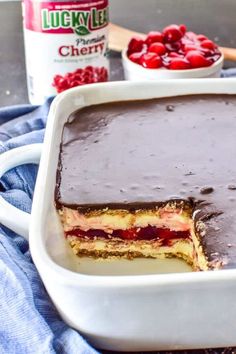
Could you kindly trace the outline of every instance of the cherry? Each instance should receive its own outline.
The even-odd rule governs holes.
[[[155,31],[150,31],[147,36],[145,42],[148,45],[152,44],[150,43],[159,42],[163,42],[163,36],[161,32]]]
[[[102,82],[104,82],[108,80],[108,72],[106,68],[104,67],[100,67],[102,68],[97,68],[99,71],[99,75],[98,80]]]
[[[78,74],[82,74],[83,70],[84,69],[79,68],[75,70],[75,73]]]
[[[211,40],[206,39],[201,42],[201,47],[204,48],[211,50],[213,50],[217,47],[216,46]]]
[[[180,24],[182,25],[179,25],[179,30],[181,31],[182,35],[186,35],[185,34],[187,30],[187,28],[184,24]]]
[[[56,82],[57,82],[63,77],[60,75],[55,75],[54,80]]]
[[[162,238],[166,239],[175,238],[172,236],[175,236],[175,231],[171,231],[170,229],[166,229],[162,228],[164,229],[158,229],[159,233],[159,237]]]
[[[186,34],[185,36],[183,36],[181,40],[182,46],[183,48],[185,44],[186,45],[194,45],[198,43],[195,43],[195,39],[193,42],[193,40],[188,38]]]
[[[84,68],[85,73],[86,72],[88,72],[93,73],[94,69],[91,65]]]
[[[138,63],[139,65],[141,57],[143,54],[142,52],[136,52],[134,53],[133,53],[129,55],[129,59],[135,63]]]
[[[183,55],[176,52],[169,52],[168,55],[169,58],[183,58]]]
[[[136,52],[140,52],[142,50],[144,43],[143,39],[139,37],[133,37],[130,41],[128,47],[128,53],[130,54]]]
[[[201,52],[194,50],[196,51],[190,51],[186,54],[185,58],[189,61],[192,68],[197,68],[210,66],[212,63],[209,59],[205,58]]]
[[[140,230],[138,234],[138,239],[146,240],[150,240],[154,239],[158,237],[158,228],[154,227],[149,225],[149,226],[142,228]]]
[[[137,232],[135,228],[130,228],[132,229],[123,230],[121,234],[121,236],[123,239],[130,240],[134,240],[137,236]]]
[[[181,39],[183,35],[179,27],[179,26],[173,24],[173,25],[168,26],[163,29],[164,41],[167,42],[175,42]]]
[[[196,45],[192,44],[185,44],[184,47],[184,51],[185,53],[189,51],[198,50],[198,47]]]
[[[200,48],[199,51],[206,57],[210,57],[214,55],[214,50],[212,50],[204,48]]]
[[[174,231],[169,229],[161,228],[163,229],[158,229],[159,233],[159,238],[167,239],[184,238],[188,238],[189,236],[189,231]]]
[[[158,68],[162,66],[162,62],[160,56],[159,56],[155,53],[150,52],[148,53],[143,54],[140,60],[141,65],[146,68]]]
[[[166,52],[166,48],[163,43],[157,42],[155,42],[151,44],[148,49],[148,52],[152,52],[156,53],[160,56],[164,55]]]
[[[59,89],[61,93],[61,91],[68,88],[68,86],[66,78],[63,78],[62,75],[59,79],[59,76],[56,80],[55,78],[54,81],[53,86]]]
[[[83,84],[88,84],[94,82],[90,79],[92,78],[88,75],[84,75],[83,82]]]
[[[186,59],[182,58],[173,58],[170,63],[169,65],[169,69],[174,70],[182,70],[189,69],[191,68],[190,64]]]
[[[71,81],[71,82],[69,86],[71,87],[75,87],[80,85],[82,83],[80,81],[75,80]]]
[[[82,74],[75,73],[74,75],[74,79],[78,81],[81,81],[82,76],[80,75]]]
[[[168,51],[174,51],[178,52],[180,49],[182,45],[183,44],[179,41],[175,41],[177,42],[170,43],[166,43],[165,46]]]
[[[197,36],[194,32],[190,31],[189,31],[187,32],[186,33],[186,37],[192,41],[194,42],[197,41]]]
[[[65,74],[64,77],[60,75],[55,75],[52,85],[56,88],[57,92],[59,93],[68,89],[72,87],[75,87],[80,85],[93,83],[98,82],[103,82],[108,80],[108,72],[106,68],[104,67],[97,68],[92,66],[88,66],[83,69],[77,69],[73,72]]]
[[[205,35],[201,34],[197,35],[196,37],[199,41],[208,40],[208,39]]]

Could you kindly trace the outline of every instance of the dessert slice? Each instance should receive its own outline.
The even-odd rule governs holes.
[[[91,256],[96,258],[121,257],[131,259],[136,257],[157,258],[161,259],[175,256],[185,260],[195,269],[208,269],[208,263],[198,239],[194,232],[194,225],[192,217],[193,211],[193,207],[192,203],[184,201],[171,201],[166,204],[149,207],[137,208],[137,207],[132,210],[106,208],[98,210],[79,211],[64,206],[59,211],[64,228],[65,235],[71,246],[75,254],[82,256]]]
[[[70,116],[63,130],[58,169],[55,196],[56,204],[62,223],[65,235],[76,255],[99,258],[122,257],[131,259],[135,257],[150,257],[155,258],[178,257],[184,259],[196,270],[203,270],[233,267],[236,259],[236,167],[235,161],[236,140],[232,132],[236,130],[236,97],[232,95],[196,95],[137,101],[129,101],[103,104],[87,107],[77,111]]]

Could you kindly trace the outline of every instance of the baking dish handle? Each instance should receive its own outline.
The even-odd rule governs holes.
[[[34,163],[39,163],[40,158],[41,154],[42,144],[30,144],[10,150],[1,154],[0,157],[0,178],[9,170],[17,166],[25,164]],[[31,215],[19,209],[7,202],[4,198],[0,196],[0,223],[7,227],[13,231],[27,239],[28,239],[29,223]]]

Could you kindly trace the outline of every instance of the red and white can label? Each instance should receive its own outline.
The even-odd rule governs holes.
[[[83,0],[67,2],[44,2],[28,0],[24,0],[23,5],[23,18],[26,61],[28,92],[31,103],[36,104],[40,104],[48,97],[72,87],[96,82],[107,81],[108,77],[108,60],[107,56],[108,38],[108,0],[89,1]]]

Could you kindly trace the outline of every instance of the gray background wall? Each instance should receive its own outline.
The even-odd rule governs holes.
[[[124,26],[128,24],[130,28],[139,31],[147,31],[156,27],[160,29],[171,23],[184,23],[194,31],[208,35],[212,37],[222,45],[236,47],[236,0],[110,0],[111,8],[110,12],[111,16],[111,20],[116,22]]]

